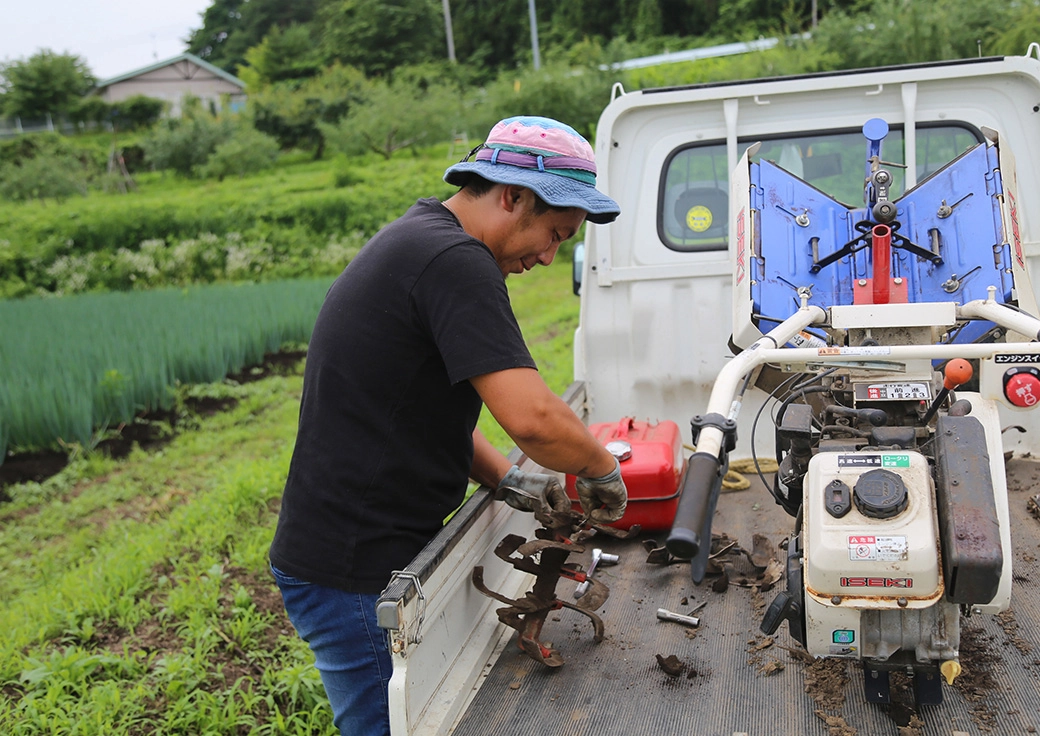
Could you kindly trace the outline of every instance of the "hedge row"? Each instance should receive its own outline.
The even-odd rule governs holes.
[[[240,242],[269,244],[275,254],[290,266],[272,274],[278,277],[328,274],[328,268],[318,258],[313,269],[308,266],[309,255],[344,234],[369,236],[422,196],[447,196],[453,190],[440,179],[446,161],[438,155],[399,159],[382,165],[358,166],[347,173],[335,171],[335,164],[321,162],[253,177],[197,186],[176,180],[157,180],[142,187],[143,192],[122,196],[96,194],[55,207],[33,202],[9,207],[0,216],[0,298],[64,291],[54,271],[93,260],[103,264],[116,261],[121,253],[135,254],[160,242],[172,250],[184,241],[215,236],[221,240],[233,234]],[[134,288],[134,283],[122,280],[116,267],[109,275],[84,288],[109,289]],[[260,274],[246,270],[235,276],[217,273],[187,280],[196,283],[229,278],[255,278]],[[169,281],[149,282],[152,286],[185,282],[174,273]]]

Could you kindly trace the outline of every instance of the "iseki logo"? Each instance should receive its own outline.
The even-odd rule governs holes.
[[[912,578],[858,577],[840,577],[839,584],[843,587],[860,587],[883,588],[901,588],[903,589],[912,588],[913,584]]]

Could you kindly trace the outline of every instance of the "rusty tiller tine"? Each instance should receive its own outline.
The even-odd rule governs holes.
[[[589,526],[598,532],[617,539],[625,539],[637,535],[641,530],[641,525],[635,524],[627,531],[604,525],[594,523]]]
[[[565,603],[566,607],[589,611],[599,610],[609,597],[609,589],[605,584],[594,577],[586,577],[584,582],[588,584],[586,592],[572,604]]]
[[[483,577],[483,566],[475,566],[471,578],[474,585],[479,591],[486,596],[499,601],[508,605],[516,607],[521,602],[510,598],[501,594],[486,587]]]
[[[518,640],[519,647],[529,656],[551,668],[556,668],[561,666],[565,663],[561,655],[557,650],[547,647],[538,641],[527,637],[521,636]]]
[[[495,555],[507,562],[511,562],[511,555],[523,544],[527,541],[524,537],[514,534],[507,534],[496,547],[494,551]]]
[[[602,619],[592,611],[566,601],[561,600],[557,601],[564,607],[578,612],[588,617],[592,621],[594,628],[594,641],[599,644],[603,641],[605,633],[604,625]],[[596,583],[593,579],[593,586],[590,590],[582,599],[592,595]]]
[[[534,540],[520,545],[515,551],[525,557],[529,557],[546,549],[559,549],[568,552],[580,553],[584,551],[584,547],[571,543],[552,540]]]

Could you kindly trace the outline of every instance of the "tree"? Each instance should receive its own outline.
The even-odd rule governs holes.
[[[320,126],[333,148],[350,155],[371,151],[389,159],[394,152],[420,144],[429,144],[448,140],[452,132],[460,123],[460,110],[459,95],[455,89],[421,75],[400,74],[394,80],[380,79],[370,81],[364,91],[364,101],[353,105],[343,120],[337,125],[324,124]]]
[[[528,0],[452,0],[451,5],[457,59],[462,63],[485,70],[491,79],[499,69],[516,67],[523,54],[530,53],[531,41],[528,12]],[[536,6],[540,33],[544,22],[553,17],[550,0],[538,0]]]
[[[0,68],[0,77],[2,81],[4,110],[9,115],[32,119],[44,118],[47,114],[66,115],[76,107],[80,98],[94,86],[96,80],[85,63],[78,56],[67,54],[56,54],[49,50],[42,50],[27,59],[12,62]]]
[[[551,56],[543,68],[537,71],[530,68],[520,71],[503,70],[485,89],[482,104],[471,109],[467,121],[468,128],[484,134],[495,122],[506,117],[520,114],[545,116],[566,122],[589,140],[593,140],[595,126],[602,111],[610,99],[611,85],[614,78],[611,72],[600,70],[591,44],[582,44],[591,50],[586,55],[585,66],[556,61]]]
[[[260,44],[273,27],[285,29],[294,24],[307,24],[313,20],[318,0],[294,0],[290,3],[283,0],[215,0],[202,16],[203,24],[201,28],[193,30],[187,39],[188,51],[234,74],[246,62],[245,55],[249,49]]]
[[[273,27],[260,44],[249,49],[245,55],[246,66],[240,67],[238,75],[246,84],[250,91],[255,91],[273,82],[313,77],[322,70],[321,56],[309,26],[294,23],[284,30],[277,26]]]
[[[1034,4],[1020,6],[1009,23],[1004,30],[997,30],[995,36],[984,42],[982,50],[985,55],[1008,55],[1025,54],[1031,42],[1040,41],[1040,6]]]
[[[843,11],[832,12],[823,18],[813,34],[814,43],[839,60],[838,68],[859,68],[975,57],[979,54],[978,40],[995,37],[998,32],[1009,27],[1010,9],[1008,4],[996,3],[983,6],[972,0],[875,0],[860,12],[850,14]]]
[[[292,80],[275,83],[250,94],[248,104],[254,125],[260,131],[276,138],[283,148],[302,147],[312,149],[316,160],[322,158],[325,148],[325,137],[318,123],[333,123],[345,116],[353,104],[358,101],[365,83],[364,75],[355,68],[334,64],[319,75],[306,80]]]
[[[398,66],[426,62],[439,57],[445,47],[443,16],[440,3],[435,0],[325,0],[318,13],[320,26],[323,30],[322,46],[327,62],[336,61],[357,67],[370,75],[383,75]]]

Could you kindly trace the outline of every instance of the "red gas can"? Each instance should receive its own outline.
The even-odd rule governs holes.
[[[637,523],[645,530],[660,530],[671,528],[681,491],[680,480],[685,465],[679,428],[675,423],[668,420],[653,424],[627,417],[618,422],[589,425],[589,431],[619,459],[622,474],[629,496],[625,517],[611,525],[627,530]],[[566,475],[566,492],[574,502],[574,509],[579,510],[574,475]]]

